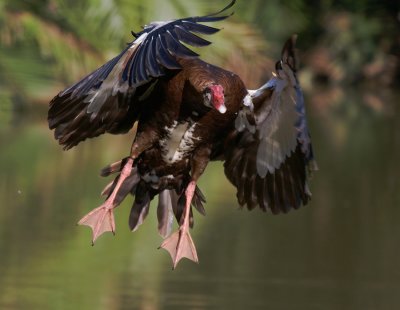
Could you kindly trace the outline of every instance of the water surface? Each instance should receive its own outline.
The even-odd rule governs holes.
[[[117,233],[115,237],[110,234],[101,237],[94,247],[90,246],[90,229],[74,225],[82,216],[102,202],[99,193],[108,180],[99,177],[99,170],[107,164],[124,156],[129,149],[132,136],[104,136],[84,143],[71,151],[63,152],[53,138],[45,122],[46,110],[33,108],[22,114],[5,109],[1,111],[0,142],[0,309],[308,309],[396,309],[400,307],[400,272],[398,266],[400,255],[400,171],[398,163],[400,156],[400,111],[396,94],[390,93],[382,101],[371,100],[365,90],[340,90],[339,96],[324,92],[307,95],[310,124],[315,151],[320,169],[311,182],[313,198],[309,206],[288,214],[276,216],[256,210],[238,210],[234,189],[224,177],[221,163],[212,163],[199,184],[207,198],[207,217],[196,214],[193,234],[200,260],[199,266],[184,259],[173,272],[168,252],[156,249],[162,241],[157,232],[154,208],[145,222],[135,234],[129,231],[127,221],[132,198],[128,198],[116,211]]]

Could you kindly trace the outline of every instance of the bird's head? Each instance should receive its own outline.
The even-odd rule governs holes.
[[[205,88],[205,89],[203,93],[204,99],[204,103],[207,107],[214,108],[220,112],[221,114],[225,113],[227,109],[225,105],[225,101],[224,90],[222,86],[218,84],[214,84]]]

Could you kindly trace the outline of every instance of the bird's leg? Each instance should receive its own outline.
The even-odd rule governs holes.
[[[110,195],[102,205],[95,209],[90,212],[85,216],[77,223],[80,225],[86,225],[91,227],[93,233],[92,240],[92,244],[102,233],[109,231],[115,234],[115,226],[113,209],[119,205],[114,202],[116,196],[121,186],[126,178],[130,176],[134,160],[132,157],[129,157],[126,163],[123,167],[118,179],[117,183],[114,188]]]
[[[155,131],[147,131],[141,135],[137,136],[131,148],[131,154],[123,165],[121,161],[121,171],[117,181],[111,193],[103,204],[86,215],[77,223],[80,225],[88,225],[92,230],[93,235],[91,239],[93,244],[97,238],[105,232],[110,231],[115,234],[115,226],[113,210],[115,208],[119,205],[120,201],[116,197],[124,182],[131,174],[134,161],[140,154],[151,146],[157,138]]]
[[[195,246],[189,232],[189,223],[191,203],[196,189],[196,183],[204,171],[209,161],[212,147],[206,144],[201,147],[199,147],[193,155],[191,163],[191,179],[185,191],[186,201],[184,212],[180,221],[180,227],[178,231],[173,234],[162,243],[160,247],[166,249],[171,255],[173,262],[173,269],[175,269],[179,261],[184,257],[198,263],[198,258]]]
[[[186,198],[186,202],[184,212],[182,217],[180,221],[180,226],[179,230],[174,233],[161,244],[160,248],[166,249],[170,254],[172,258],[173,262],[173,269],[175,269],[179,261],[184,257],[185,257],[197,263],[198,263],[198,259],[197,252],[189,231],[189,218],[191,203],[194,193],[196,186],[196,182],[192,180],[187,187],[185,193]]]

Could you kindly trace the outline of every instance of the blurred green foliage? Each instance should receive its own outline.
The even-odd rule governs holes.
[[[222,24],[224,31],[210,39],[219,43],[201,51],[203,58],[239,73],[250,87],[256,87],[268,75],[279,52],[283,41],[293,33],[300,33],[299,47],[302,52],[302,61],[310,78],[336,83],[355,83],[368,79],[387,85],[393,84],[399,74],[399,4],[395,1],[360,0],[356,1],[309,1],[299,0],[283,2],[276,0],[266,1],[262,0],[238,1],[234,9],[235,16]],[[226,5],[227,0],[210,1],[154,0],[51,0],[24,1],[0,0],[0,95],[2,99],[2,110],[9,100],[16,102],[46,102],[58,91],[91,71],[119,52],[127,42],[133,40],[129,30],[139,30],[140,26],[154,20],[161,20],[210,13]],[[264,55],[271,55],[271,60]]]
[[[206,12],[210,12],[210,8],[203,3],[199,5],[182,1],[167,2],[163,1],[136,1],[120,0],[116,1],[96,0],[72,1],[58,0],[36,1],[20,1],[0,0],[0,40],[1,44],[0,53],[0,93],[3,97],[11,94],[39,101],[47,101],[57,90],[83,76],[113,56],[128,42],[132,40],[130,30],[139,30],[141,25],[152,20],[164,19]],[[262,40],[258,40],[259,36],[245,25],[239,29],[233,24],[228,29],[235,30],[240,36],[236,41],[233,37],[232,32],[225,31],[225,37],[219,37],[225,44],[219,44],[218,48],[211,58],[221,59],[226,56],[227,49],[246,50],[251,54],[259,52],[259,59],[263,59],[261,53],[263,49]]]

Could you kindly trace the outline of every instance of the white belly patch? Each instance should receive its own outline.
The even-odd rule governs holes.
[[[175,121],[170,127],[166,127],[165,130],[167,134],[166,137],[160,140],[160,145],[162,150],[162,154],[163,160],[167,163],[171,164],[176,162],[182,160],[185,155],[194,149],[195,141],[199,141],[199,138],[193,135],[197,123],[189,124],[188,122],[180,123]]]

